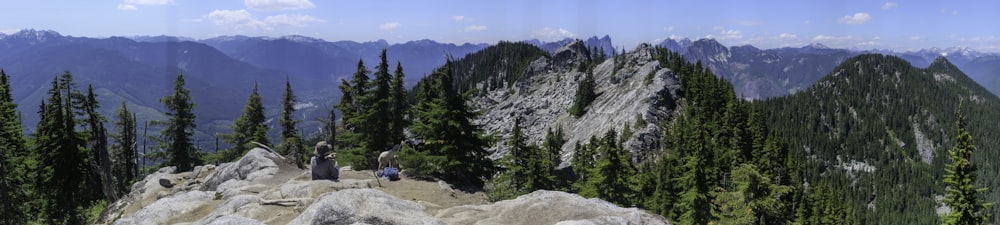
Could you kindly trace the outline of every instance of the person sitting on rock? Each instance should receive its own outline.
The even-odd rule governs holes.
[[[335,152],[332,152],[332,146],[324,141],[321,141],[315,145],[314,155],[311,159],[311,164],[310,162],[312,180],[331,180],[335,181],[339,179],[339,169],[336,160],[336,156]]]

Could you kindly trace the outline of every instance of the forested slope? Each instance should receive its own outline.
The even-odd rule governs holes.
[[[966,102],[963,110],[969,124],[968,129],[979,149],[972,155],[973,162],[978,168],[977,186],[994,188],[983,193],[986,202],[996,202],[1000,197],[996,188],[1000,182],[997,178],[1000,171],[998,140],[1000,134],[1000,100],[976,83],[944,58],[939,58],[926,69],[916,68],[906,61],[895,56],[861,55],[844,62],[830,74],[808,89],[799,93],[755,103],[767,116],[767,122],[781,136],[788,141],[792,151],[803,151],[806,159],[804,178],[810,185],[824,184],[844,191],[849,205],[858,210],[858,222],[870,224],[938,224],[938,215],[946,211],[940,199],[944,196],[944,165],[948,163],[947,152],[955,143],[956,123],[956,110],[961,99]],[[1000,211],[994,206],[987,211],[997,216]],[[997,223],[994,216],[989,222]]]

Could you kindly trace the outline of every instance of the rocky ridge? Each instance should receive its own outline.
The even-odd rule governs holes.
[[[342,169],[340,182],[309,180],[309,172],[299,169],[282,157],[265,149],[255,148],[238,161],[214,166],[199,166],[193,172],[175,173],[173,167],[164,168],[134,184],[129,194],[108,207],[96,224],[126,225],[131,224],[669,224],[664,218],[635,208],[621,208],[600,199],[585,199],[574,194],[552,191],[539,191],[510,200],[487,204],[481,193],[468,193],[452,190],[447,184],[405,179],[392,182],[375,180],[369,171],[353,171],[348,168]]]
[[[640,45],[617,60],[609,58],[593,69],[598,96],[587,109],[587,113],[577,119],[567,113],[574,99],[577,86],[587,73],[576,69],[582,63],[589,63],[591,59],[584,53],[586,48],[582,41],[576,41],[557,49],[550,59],[541,57],[531,63],[513,88],[495,90],[470,100],[472,104],[484,112],[477,121],[488,133],[505,134],[494,147],[494,158],[499,158],[507,154],[508,150],[505,142],[516,118],[521,118],[522,127],[530,143],[541,144],[548,128],[555,129],[561,126],[565,131],[567,142],[563,147],[563,166],[567,166],[575,143],[584,143],[592,136],[601,136],[612,128],[619,132],[626,126],[631,126],[634,134],[625,144],[626,148],[633,152],[633,160],[637,161],[651,151],[658,148],[661,132],[657,124],[668,119],[675,107],[675,97],[681,83],[669,69],[660,67],[658,61],[653,59],[654,47],[647,44]],[[635,127],[637,119],[642,121]],[[651,78],[648,84],[646,78]]]

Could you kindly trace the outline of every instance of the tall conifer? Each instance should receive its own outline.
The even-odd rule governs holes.
[[[966,129],[967,123],[963,114],[962,109],[964,102],[960,101],[957,111],[957,140],[955,145],[949,152],[949,157],[950,163],[946,165],[945,183],[949,186],[944,201],[951,210],[944,218],[944,223],[951,225],[975,225],[982,224],[989,215],[984,210],[994,203],[984,203],[980,195],[988,189],[976,187],[975,183],[977,179],[977,167],[971,163],[971,158],[973,154],[977,149],[974,143],[971,135]]]
[[[165,149],[167,157],[166,165],[171,166],[177,166],[176,172],[182,172],[191,171],[195,165],[201,164],[201,159],[191,140],[196,124],[194,110],[195,104],[190,95],[190,91],[185,86],[185,80],[183,75],[177,75],[174,85],[173,93],[160,99],[160,102],[164,104],[167,110],[166,114],[168,119],[166,128],[161,131],[161,137],[165,143]]]

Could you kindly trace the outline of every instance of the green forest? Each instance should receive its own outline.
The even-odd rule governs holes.
[[[80,89],[69,71],[53,79],[46,100],[39,104],[40,121],[34,134],[24,134],[6,73],[0,72],[0,175],[1,224],[84,224],[94,220],[106,206],[128,192],[132,183],[164,166],[176,166],[175,172],[191,171],[196,165],[233,162],[257,145],[276,146],[277,152],[305,165],[309,145],[321,140],[334,144],[342,164],[358,169],[375,169],[377,154],[406,139],[407,130],[423,142],[417,147],[404,147],[400,153],[406,176],[417,179],[440,179],[467,191],[484,191],[491,201],[510,199],[537,190],[558,190],[601,199],[625,207],[638,207],[660,215],[677,224],[974,224],[997,221],[988,215],[998,210],[991,206],[1000,193],[983,188],[997,186],[997,165],[985,159],[996,159],[998,126],[978,121],[999,121],[997,100],[942,58],[926,69],[917,69],[901,59],[889,56],[864,55],[848,60],[812,88],[789,96],[753,102],[737,98],[732,85],[698,62],[689,62],[676,52],[656,47],[653,56],[661,68],[669,68],[682,85],[677,96],[670,96],[677,107],[666,122],[658,125],[664,133],[654,157],[635,164],[623,144],[635,130],[647,124],[640,119],[590,138],[586,143],[567,143],[563,127],[549,127],[542,145],[528,144],[520,119],[515,119],[509,140],[510,153],[500,160],[491,161],[489,147],[501,140],[473,122],[481,113],[468,102],[476,92],[508,88],[532,60],[550,55],[530,44],[503,42],[459,60],[450,60],[407,91],[400,62],[392,70],[384,49],[373,71],[359,59],[355,74],[339,83],[342,97],[326,119],[323,135],[304,138],[293,115],[297,99],[288,81],[281,97],[280,136],[274,143],[268,135],[262,99],[255,84],[248,97],[245,109],[222,139],[232,147],[211,154],[192,144],[197,105],[180,74],[175,78],[172,93],[160,99],[168,119],[153,124],[163,129],[152,138],[159,151],[146,154],[155,165],[139,163],[137,117],[123,104],[111,120],[97,113],[98,106],[92,88]],[[606,53],[586,52],[589,60],[573,67],[583,74],[572,115],[583,115],[596,94],[592,70],[597,63],[624,64],[614,60],[605,61]],[[919,137],[921,132],[937,151],[929,159],[918,150]],[[575,146],[569,168],[560,168],[563,145]],[[952,209],[948,215],[938,216],[935,196]],[[872,170],[844,170],[849,165],[872,165]]]
[[[981,148],[970,155],[979,175],[974,184],[979,187],[997,187],[999,166],[990,160],[997,158],[998,125],[989,121],[1000,121],[998,99],[977,84],[943,58],[939,58],[926,69],[917,69],[902,59],[893,56],[873,55],[861,55],[846,61],[812,87],[799,93],[760,102],[759,107],[767,113],[767,123],[775,128],[776,133],[805,154],[804,179],[812,184],[820,184],[843,190],[846,206],[865,212],[856,214],[854,219],[869,224],[903,223],[910,224],[932,224],[940,222],[935,209],[943,205],[940,198],[945,197],[945,165],[954,162],[945,151],[957,145],[958,123],[956,112],[962,100],[966,103],[960,108],[969,123],[962,128],[970,133],[974,145]],[[862,162],[873,167],[873,172],[848,172],[840,168],[851,162]],[[1000,200],[1000,192],[990,189],[981,194],[985,200],[994,201]],[[929,142],[927,151],[921,154],[921,142]],[[988,214],[997,214],[998,208],[987,208]],[[996,223],[996,217],[989,217],[989,222]]]

